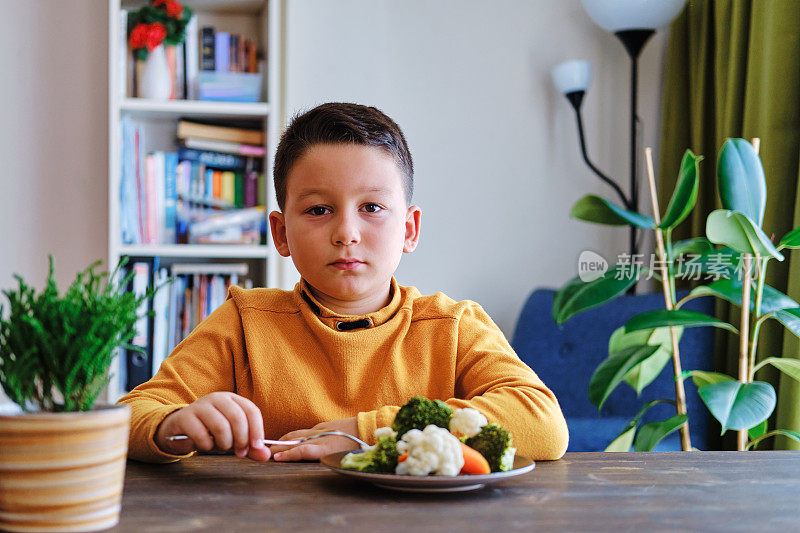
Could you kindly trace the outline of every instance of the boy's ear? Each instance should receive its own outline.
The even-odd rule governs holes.
[[[289,257],[290,253],[286,233],[286,228],[284,216],[280,211],[272,211],[269,216],[270,227],[272,236],[272,241],[279,254],[284,257]]]
[[[414,251],[417,245],[420,236],[421,218],[421,209],[417,206],[412,206],[408,208],[405,224],[405,239],[403,251],[405,253],[410,253]]]

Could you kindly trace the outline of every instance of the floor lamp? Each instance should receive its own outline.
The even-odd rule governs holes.
[[[629,195],[625,194],[617,182],[603,173],[590,160],[587,153],[581,113],[581,104],[591,79],[591,67],[587,61],[577,60],[570,60],[557,65],[552,71],[553,81],[559,91],[564,94],[576,112],[580,147],[584,161],[596,175],[614,189],[622,202],[623,207],[631,211],[638,212],[638,188],[637,171],[638,167],[637,128],[637,101],[638,59],[642,49],[656,30],[672,21],[682,10],[686,0],[582,0],[583,6],[595,23],[619,38],[628,53],[631,60],[630,90],[631,94],[630,111],[630,176]],[[632,257],[637,253],[636,236],[636,228],[631,226],[629,239],[630,251]]]

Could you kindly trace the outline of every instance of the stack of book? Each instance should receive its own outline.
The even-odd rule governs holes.
[[[181,121],[178,126],[178,136],[184,143],[176,152],[146,151],[145,129],[126,116],[122,121],[122,166],[120,196],[121,239],[123,244],[172,244],[189,242],[193,224],[205,222],[214,215],[218,221],[221,210],[227,211],[228,228],[224,243],[257,244],[265,237],[266,224],[257,223],[257,230],[253,232],[252,214],[243,222],[240,210],[262,206],[265,200],[265,188],[263,146],[239,144],[235,141],[244,140],[263,144],[263,132],[249,129],[220,126]],[[223,151],[215,151],[187,146],[208,143]],[[248,146],[253,155],[235,155],[229,151],[241,152],[240,146]],[[238,227],[240,238],[232,237],[231,227]],[[202,242],[215,243],[215,239],[209,238]],[[262,207],[259,221],[264,220]]]
[[[144,294],[149,286],[160,287],[152,299],[144,302],[138,313],[135,336],[132,343],[142,351],[127,350],[123,353],[124,361],[120,366],[119,385],[124,390],[129,390],[151,378],[164,360],[187,335],[225,301],[229,288],[233,285],[242,285],[246,288],[252,288],[252,280],[246,279],[248,268],[246,263],[224,264],[198,264],[178,263],[168,267],[160,267],[159,259],[139,260],[130,266],[134,273],[129,289],[138,295]],[[122,271],[120,280],[125,277],[126,272]]]

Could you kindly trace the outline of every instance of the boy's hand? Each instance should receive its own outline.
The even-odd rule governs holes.
[[[322,457],[331,453],[352,450],[358,446],[351,440],[345,437],[331,436],[317,439],[293,446],[284,446],[274,445],[270,447],[276,461],[318,460]],[[280,440],[291,440],[316,434],[326,431],[339,430],[358,437],[358,426],[356,417],[319,423],[310,429],[292,431],[281,437]]]
[[[163,420],[155,434],[155,441],[159,448],[168,453],[179,455],[188,453],[196,449],[204,451],[225,451],[233,449],[238,457],[246,456],[256,461],[267,461],[271,455],[270,449],[259,440],[264,438],[263,420],[260,410],[252,401],[231,392],[215,392],[201,398],[191,404],[172,413]],[[169,441],[168,437],[182,434],[188,436],[190,440]]]

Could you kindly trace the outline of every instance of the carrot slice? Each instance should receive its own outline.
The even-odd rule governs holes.
[[[491,473],[491,470],[487,460],[476,450],[461,442],[464,465],[461,470],[461,473],[466,474],[478,474],[478,475]]]
[[[401,463],[407,460],[408,456],[408,454],[403,454],[398,457],[398,462]]]

